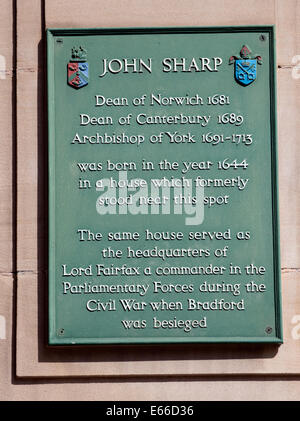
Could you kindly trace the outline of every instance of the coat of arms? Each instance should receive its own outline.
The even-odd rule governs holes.
[[[72,50],[72,57],[68,65],[68,84],[74,88],[78,89],[87,85],[89,76],[88,72],[87,53],[85,49],[80,46],[79,48],[73,47]]]
[[[229,60],[229,64],[234,64],[235,65],[234,69],[234,73],[236,81],[241,85],[246,86],[252,83],[256,79],[257,73],[257,64],[262,65],[262,58],[258,55],[254,57],[251,57],[251,52],[249,48],[244,44],[240,52],[240,56],[231,56]]]

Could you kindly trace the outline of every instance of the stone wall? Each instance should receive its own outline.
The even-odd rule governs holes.
[[[84,2],[77,0],[3,0],[0,15],[0,122],[1,144],[0,222],[1,227],[0,262],[0,400],[257,400],[299,400],[300,386],[300,182],[298,166],[300,155],[299,131],[300,71],[300,32],[300,2],[296,0],[249,0],[246,4],[236,0],[142,0],[88,0]],[[45,63],[45,28],[187,26],[261,25],[275,24],[277,43],[278,129],[280,220],[284,344],[278,348],[250,345],[221,345],[148,347],[119,349],[95,347],[75,349],[49,349],[46,345],[46,264],[47,242],[46,199],[47,163]]]

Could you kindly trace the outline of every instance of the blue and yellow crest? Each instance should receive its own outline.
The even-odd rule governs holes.
[[[240,84],[244,86],[248,86],[250,84],[256,79],[257,75],[257,64],[262,65],[262,58],[258,55],[254,57],[251,57],[251,52],[249,48],[244,44],[240,52],[240,56],[231,56],[229,60],[229,64],[234,64],[234,72],[235,80]]]

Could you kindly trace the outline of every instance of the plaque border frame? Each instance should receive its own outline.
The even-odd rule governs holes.
[[[85,28],[47,28],[47,95],[48,129],[48,346],[79,346],[128,345],[183,344],[246,343],[283,344],[281,285],[279,215],[278,159],[277,117],[276,110],[277,99],[276,88],[276,70],[275,25],[248,25],[244,26],[172,27]],[[55,167],[55,136],[54,67],[53,52],[54,36],[97,35],[177,34],[198,33],[244,33],[246,32],[259,33],[263,32],[269,34],[269,54],[270,76],[269,80],[270,102],[270,125],[271,159],[272,199],[272,223],[274,270],[274,296],[275,324],[275,337],[195,337],[191,338],[183,337],[154,338],[150,337],[136,338],[69,338],[57,337],[55,322],[55,297],[54,284],[51,280],[54,265],[55,233],[55,187],[53,182]]]

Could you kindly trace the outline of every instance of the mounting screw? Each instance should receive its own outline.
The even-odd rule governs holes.
[[[272,327],[268,326],[269,327],[266,327],[265,331],[267,334],[271,334],[273,330]]]
[[[58,39],[57,37],[56,42],[59,43],[63,44],[63,39],[59,38]]]
[[[59,336],[63,336],[65,331],[63,330],[65,329],[62,328],[58,329],[58,334]]]
[[[259,37],[259,40],[262,41],[266,41],[267,37],[264,35],[262,33]]]

